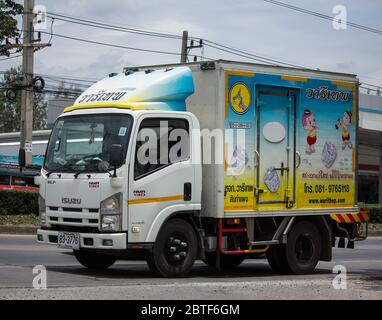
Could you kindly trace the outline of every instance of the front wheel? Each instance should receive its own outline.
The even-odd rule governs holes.
[[[154,245],[153,252],[148,255],[147,262],[150,269],[155,273],[165,277],[183,277],[187,275],[191,269],[197,256],[198,245],[196,236],[193,228],[189,223],[184,220],[178,219],[168,221],[160,232]]]
[[[74,250],[73,252],[75,257],[79,263],[87,268],[92,269],[104,270],[108,268],[115,263],[116,259],[114,257],[97,253],[93,252],[85,251]]]

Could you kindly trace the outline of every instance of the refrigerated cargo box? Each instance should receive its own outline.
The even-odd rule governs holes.
[[[202,215],[214,217],[239,217],[324,214],[342,214],[359,213],[356,204],[358,90],[358,80],[355,75],[226,61],[221,61],[189,64],[194,82],[195,92],[186,100],[187,110],[195,114],[200,121],[201,129],[213,136],[223,132],[224,146],[219,149],[215,143],[204,145],[204,153],[211,146],[212,163],[203,163]],[[223,154],[224,162],[214,161],[220,155],[214,155],[216,151]]]

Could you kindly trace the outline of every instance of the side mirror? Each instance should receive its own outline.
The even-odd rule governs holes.
[[[112,144],[111,148],[110,149],[110,165],[115,168],[121,166],[123,163],[123,149],[121,144]],[[115,172],[114,175],[115,177]]]

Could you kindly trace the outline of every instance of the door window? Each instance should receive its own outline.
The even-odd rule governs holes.
[[[147,118],[142,121],[139,130],[136,143],[134,170],[134,179],[137,180],[172,164],[178,162],[184,161],[189,159],[189,125],[187,119],[159,118]]]

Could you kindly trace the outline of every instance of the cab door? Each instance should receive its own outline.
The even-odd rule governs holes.
[[[192,119],[188,116],[166,116],[146,115],[138,120],[138,129],[135,138],[129,172],[129,198],[128,203],[129,225],[129,242],[143,242],[156,240],[146,238],[150,234],[155,234],[151,229],[157,220],[163,217],[163,213],[167,214],[173,211],[190,210],[197,197],[195,190],[195,167],[192,163],[191,153],[192,137],[190,133],[192,129]]]
[[[296,92],[292,89],[282,87],[260,86],[256,88],[256,103],[257,135],[256,148],[258,157],[257,178],[255,182],[257,206],[258,210],[265,209],[280,209],[293,207],[295,195],[295,167],[296,157],[295,153],[296,145]]]

